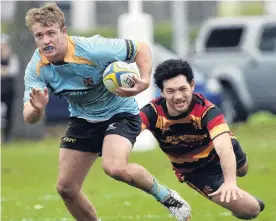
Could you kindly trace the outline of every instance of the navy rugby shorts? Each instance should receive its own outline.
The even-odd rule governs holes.
[[[84,119],[72,117],[70,120],[67,131],[64,137],[62,137],[60,147],[65,148],[77,150],[84,152],[101,153],[104,137],[109,134],[116,134],[126,138],[133,144],[135,143],[136,137],[140,134],[141,130],[141,120],[140,115],[132,115],[128,113],[120,113],[115,115],[110,119],[106,121],[102,122],[94,123],[89,122]]]

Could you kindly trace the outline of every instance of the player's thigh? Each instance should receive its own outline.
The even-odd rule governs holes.
[[[99,155],[102,150],[102,145],[103,141],[105,124],[103,123],[92,124],[83,119],[71,118],[66,135],[62,138],[60,146],[59,167],[59,183],[74,183],[77,185],[81,185],[84,179],[93,163]]]
[[[110,119],[109,124],[106,130],[104,139],[102,156],[103,158],[103,165],[111,164],[126,164],[130,153],[135,142],[137,137],[141,131],[141,120],[139,115],[132,115],[128,114],[126,115],[120,114]]]
[[[69,187],[69,186],[74,185],[74,187],[79,189],[82,185],[84,180],[88,173],[91,167],[98,157],[100,153],[84,152],[72,149],[60,148],[59,159],[59,168],[58,185]]]

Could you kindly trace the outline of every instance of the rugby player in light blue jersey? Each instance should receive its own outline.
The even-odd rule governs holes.
[[[29,10],[26,15],[26,24],[33,35],[38,48],[35,52],[25,71],[24,116],[25,121],[31,124],[36,123],[42,119],[44,111],[49,99],[48,92],[65,97],[69,103],[70,121],[66,135],[62,138],[59,159],[59,174],[57,184],[57,190],[69,211],[77,221],[94,221],[98,220],[95,209],[81,190],[82,185],[91,167],[100,154],[102,155],[103,168],[106,174],[120,181],[127,183],[152,195],[162,204],[169,209],[178,220],[187,220],[190,216],[190,207],[176,192],[161,185],[149,172],[139,165],[128,163],[128,158],[135,140],[141,130],[141,121],[137,104],[133,96],[143,91],[149,87],[152,64],[150,49],[145,43],[122,39],[107,39],[97,35],[90,38],[68,36],[66,32],[64,14],[55,3],[48,3],[41,7]],[[142,79],[134,78],[135,83],[133,88],[117,88],[117,96],[107,91],[102,82],[102,74],[106,67],[114,61],[136,62]]]

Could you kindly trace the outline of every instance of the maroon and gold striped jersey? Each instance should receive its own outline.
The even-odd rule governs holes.
[[[228,133],[232,136],[228,126],[225,121],[224,117],[219,108],[206,99],[200,94],[194,93],[190,107],[186,112],[178,116],[174,117],[168,115],[165,99],[161,97],[153,100],[141,109],[140,113],[142,120],[142,128],[150,130],[157,140],[161,149],[162,149],[172,163],[175,171],[184,174],[194,171],[206,166],[211,163],[215,163],[219,161],[218,156],[214,148],[212,140],[221,134]]]

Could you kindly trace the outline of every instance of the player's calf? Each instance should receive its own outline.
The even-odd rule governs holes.
[[[248,205],[244,208],[242,208],[236,211],[233,211],[233,214],[236,218],[244,220],[249,220],[254,219],[259,215],[260,211],[260,207],[258,205],[254,204],[255,205]]]
[[[246,191],[243,191],[243,198],[239,198],[239,197],[235,200],[231,199],[230,203],[220,201],[220,195],[212,197],[212,201],[229,210],[233,213],[234,216],[240,219],[245,220],[255,219],[264,208],[264,205],[262,201],[258,200]]]
[[[233,212],[233,215],[238,218],[244,220],[249,220],[257,218],[258,214],[264,210],[265,206],[263,202],[255,197],[253,198],[255,198],[257,202],[253,203],[249,205],[245,205],[245,207],[243,208],[241,208],[235,212]]]

